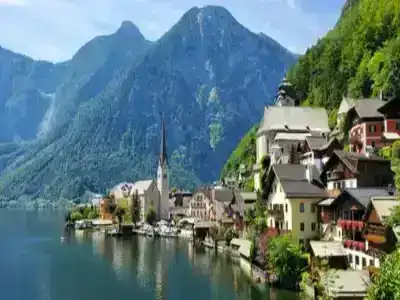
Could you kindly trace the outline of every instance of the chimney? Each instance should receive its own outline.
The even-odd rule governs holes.
[[[313,165],[311,164],[307,164],[306,167],[305,171],[306,173],[306,178],[309,183],[312,183],[313,179]]]

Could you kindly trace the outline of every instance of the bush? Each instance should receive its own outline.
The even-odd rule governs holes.
[[[238,236],[238,235],[234,230],[233,228],[229,228],[228,231],[227,229],[224,235],[224,238],[227,246],[228,245],[229,245],[231,241],[233,238],[237,238]]]
[[[147,213],[146,214],[146,218],[145,218],[147,223],[149,224],[153,224],[156,220],[157,216],[156,217],[156,213],[153,207],[150,207]]]
[[[72,213],[71,211],[70,217],[71,221],[75,222],[76,221],[82,220],[84,218],[82,214],[78,211],[73,211]]]
[[[98,218],[98,215],[96,211],[93,210],[89,212],[87,216],[87,219],[94,219]]]

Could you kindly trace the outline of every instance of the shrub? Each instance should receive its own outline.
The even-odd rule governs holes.
[[[76,221],[82,220],[84,218],[82,214],[78,211],[73,211],[72,213],[71,211],[70,217],[71,221],[75,222]]]

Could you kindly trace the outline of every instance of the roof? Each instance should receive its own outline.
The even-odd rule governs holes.
[[[141,181],[136,181],[133,185],[131,190],[131,194],[135,193],[136,189],[138,193],[138,194],[142,194],[149,189],[150,185],[155,181],[152,180],[139,180]]]
[[[325,108],[300,107],[284,106],[269,106],[264,108],[264,115],[257,134],[261,134],[267,131],[276,130],[287,130],[308,132],[313,131],[328,133],[330,132],[328,124],[328,115]]]
[[[371,99],[360,99],[355,101],[355,104],[353,108],[357,113],[360,118],[378,118],[382,117],[383,119],[383,115],[377,110],[386,102],[383,101],[379,98],[373,98]]]
[[[276,164],[272,166],[273,172],[280,182],[285,193],[287,197],[295,198],[296,197],[313,197],[320,198],[327,197],[327,194],[324,188],[321,188],[322,184],[319,179],[320,172],[316,166],[313,165],[311,166],[313,181],[309,182],[306,176],[306,172],[307,166],[300,164]]]
[[[335,198],[329,198],[325,199],[319,202],[318,205],[321,206],[329,206],[334,202]]]
[[[323,285],[327,288],[327,292],[329,296],[337,298],[344,297],[363,297],[366,295],[367,289],[370,283],[370,278],[368,270],[336,270],[332,269],[327,272],[329,273],[321,274],[322,280]]]
[[[230,244],[232,245],[239,246],[239,248],[238,250],[240,254],[247,258],[250,258],[251,252],[251,242],[248,240],[235,238],[231,240]]]
[[[313,252],[316,257],[324,257],[343,256],[347,256],[347,254],[344,249],[341,242],[339,241],[310,241],[310,245]]]
[[[320,150],[324,145],[328,143],[327,139],[325,137],[321,136],[307,136],[305,140],[311,150]]]
[[[375,197],[389,196],[389,191],[385,188],[347,188],[343,190],[342,194],[347,193],[365,207],[367,207],[372,198]]]
[[[344,97],[341,102],[340,106],[338,110],[338,115],[342,114],[346,114],[353,106],[354,108],[355,100],[352,98]]]
[[[382,222],[391,215],[392,211],[396,206],[400,205],[400,201],[395,199],[393,199],[394,198],[393,196],[392,199],[371,199],[371,203],[375,209],[376,212]]]
[[[274,139],[275,141],[282,140],[299,141],[303,141],[307,138],[306,137],[311,135],[311,133],[277,133]]]
[[[214,189],[213,190],[213,200],[221,202],[230,202],[233,200],[234,196],[234,194],[232,190],[226,189],[222,189],[216,188]]]
[[[240,192],[240,194],[241,198],[245,201],[243,202],[256,201],[257,199],[257,193],[255,192]]]
[[[348,152],[340,150],[334,150],[333,154],[325,165],[323,170],[323,174],[329,167],[329,163],[335,156],[347,166],[351,172],[356,173],[358,172],[358,166],[357,162],[360,161],[368,162],[373,163],[387,163],[390,167],[390,161],[386,159],[380,157],[376,155],[372,155],[368,156],[364,154],[351,152]]]

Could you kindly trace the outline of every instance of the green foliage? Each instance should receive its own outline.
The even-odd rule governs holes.
[[[281,235],[270,239],[268,243],[268,250],[266,254],[267,268],[281,280],[295,280],[296,282],[300,282],[302,273],[306,266],[307,257],[299,245],[295,243],[289,235]]]
[[[352,5],[347,5],[345,10],[335,28],[332,30],[313,47],[309,48],[306,53],[288,73],[288,78],[295,87],[302,102],[306,102],[308,105],[325,107],[332,111],[330,115],[330,126],[333,126],[334,114],[334,109],[337,109],[342,99],[343,95],[347,94],[357,98],[374,96],[378,95],[381,89],[388,95],[399,95],[400,63],[400,5],[398,1],[376,0],[364,0],[362,1],[353,1]]]
[[[79,211],[73,211],[70,216],[70,220],[73,222],[78,221],[84,219],[84,218],[81,212]]]
[[[120,225],[121,225],[123,221],[124,217],[126,211],[125,208],[121,207],[122,206],[117,206],[114,213],[117,218],[119,226]]]
[[[154,224],[156,220],[156,212],[154,208],[154,207],[151,206],[148,210],[145,217],[146,223],[150,224]]]
[[[386,146],[381,148],[378,150],[378,155],[383,158],[390,160],[392,157],[392,148],[390,146]]]
[[[136,191],[131,197],[131,206],[130,210],[131,214],[131,220],[134,224],[140,221],[140,215],[141,207],[139,197],[137,189]]]
[[[395,175],[395,185],[398,191],[399,189],[400,191],[400,141],[397,141],[393,143],[391,150],[391,160],[392,170],[394,171]]]
[[[224,236],[224,238],[227,246],[228,245],[229,245],[232,239],[234,238],[238,238],[238,234],[233,228],[229,228],[225,231]]]
[[[396,299],[400,299],[400,248],[395,251],[387,256],[380,268],[377,275],[373,279],[373,284],[369,287],[366,299],[369,300],[379,300]]]
[[[233,176],[237,176],[238,174],[240,165],[243,164],[250,170],[256,162],[256,134],[258,129],[258,125],[256,125],[251,128],[241,140],[233,152],[232,152],[224,166],[221,173],[221,177],[222,179],[226,177]]]

